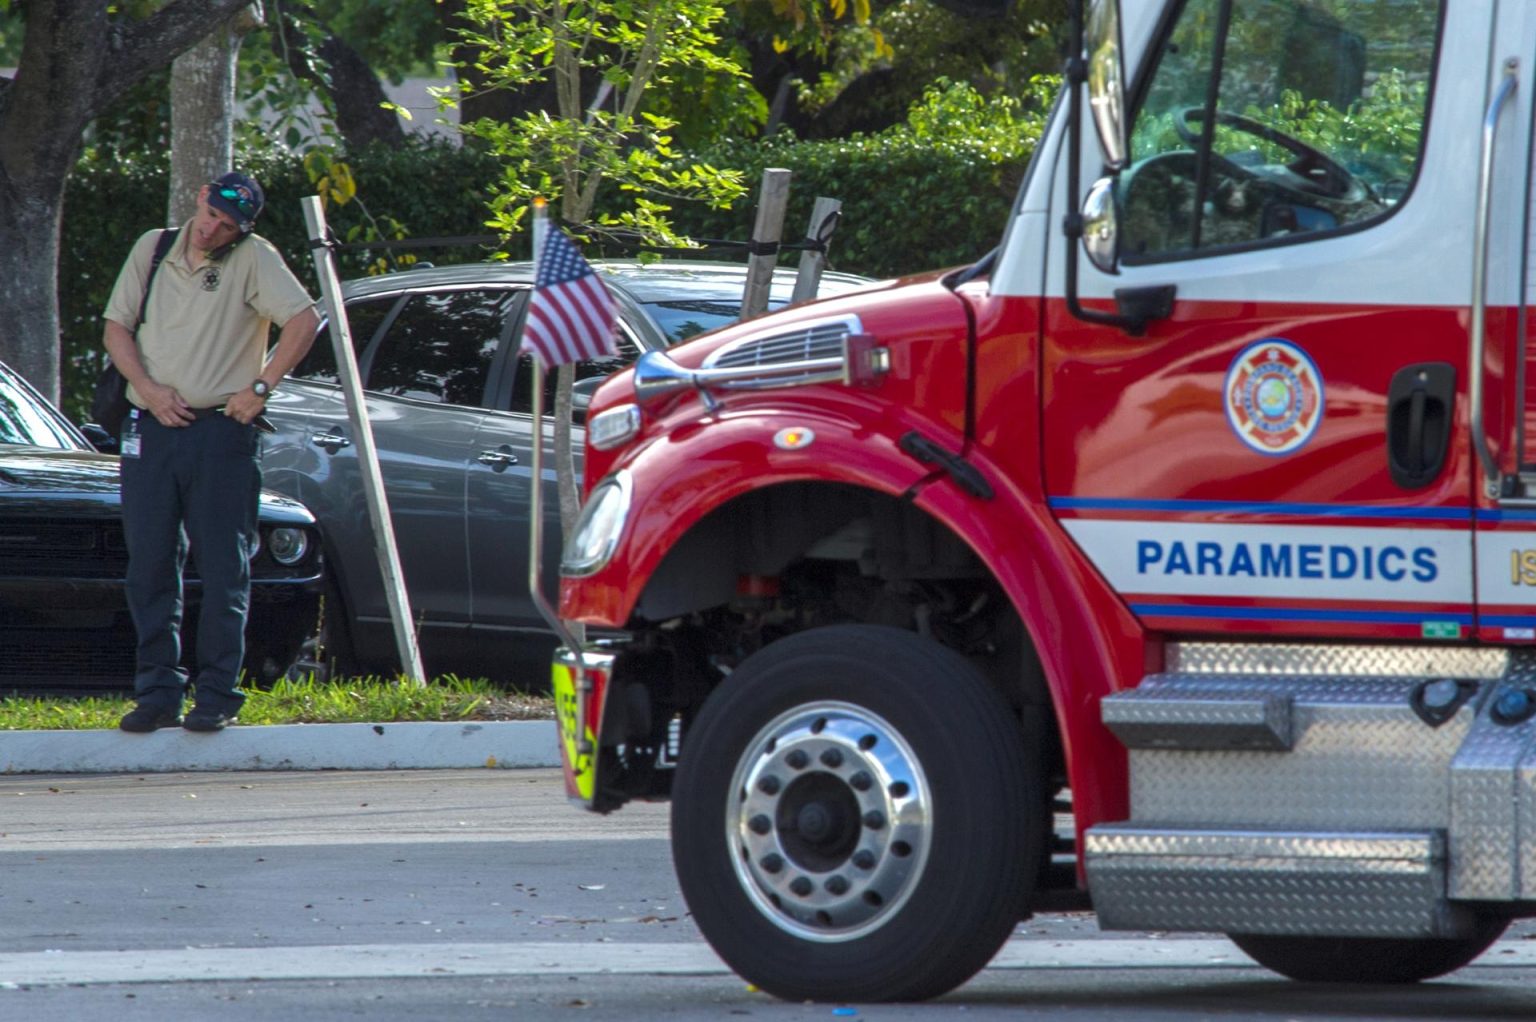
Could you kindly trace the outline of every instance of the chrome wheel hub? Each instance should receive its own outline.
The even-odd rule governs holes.
[[[932,806],[927,781],[911,748],[886,721],[864,708],[838,701],[799,706],[766,725],[749,743],[733,775],[726,823],[736,876],[760,911],[778,927],[808,940],[848,941],[878,928],[906,902],[922,873],[932,838]]]

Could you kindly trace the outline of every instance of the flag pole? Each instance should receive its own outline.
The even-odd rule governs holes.
[[[543,357],[532,351],[533,375],[531,401],[532,433],[529,498],[530,504],[530,542],[528,583],[533,604],[564,646],[571,652],[574,663],[574,686],[576,690],[577,750],[578,755],[592,754],[593,746],[587,737],[585,724],[590,696],[591,682],[586,670],[582,644],[574,637],[542,590],[543,502],[544,396],[546,369]],[[533,232],[534,277],[537,285],[540,264],[549,230],[546,200],[537,197],[534,201]]]

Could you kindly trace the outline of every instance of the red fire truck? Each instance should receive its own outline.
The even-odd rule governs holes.
[[[1030,911],[1091,903],[1104,928],[1224,932],[1263,966],[1302,980],[1412,982],[1464,966],[1536,906],[1536,459],[1527,436],[1536,420],[1532,93],[1536,5],[1472,0],[1089,0],[1075,13],[1068,86],[1036,150],[997,250],[972,267],[888,283],[735,325],[640,362],[599,389],[587,418],[587,505],[563,552],[559,613],[594,638],[560,654],[554,673],[570,797],[600,813],[635,799],[670,799],[676,871],[694,919],[720,956],[750,982],[785,998],[914,999],[946,992],[983,966]]]

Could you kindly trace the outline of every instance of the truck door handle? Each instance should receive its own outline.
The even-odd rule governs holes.
[[[327,432],[312,434],[311,443],[324,449],[329,453],[334,454],[341,449],[351,445],[351,441],[346,436]]]
[[[1443,468],[1449,447],[1455,391],[1455,369],[1450,363],[1424,363],[1404,367],[1395,373],[1388,392],[1387,415],[1387,447],[1389,470],[1395,483],[1406,489],[1422,488],[1433,482]]]
[[[504,444],[493,450],[486,450],[479,453],[476,459],[479,463],[490,466],[493,471],[501,472],[512,466],[516,465],[520,462],[509,445]]]

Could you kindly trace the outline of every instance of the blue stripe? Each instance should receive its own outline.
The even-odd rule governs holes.
[[[1478,509],[1475,516],[1479,522],[1499,523],[1504,521],[1519,522],[1536,522],[1536,510],[1512,509]]]
[[[1430,621],[1450,621],[1469,627],[1474,623],[1471,614],[1362,610],[1358,611],[1309,608],[1234,607],[1133,603],[1130,608],[1139,615],[1215,619],[1366,623],[1421,624]]]
[[[1257,515],[1262,514],[1323,517],[1348,517],[1416,521],[1471,521],[1472,508],[1437,508],[1429,507],[1407,508],[1370,505],[1340,505],[1336,504],[1164,499],[1152,500],[1124,498],[1050,497],[1047,502],[1055,510],[1146,511],[1168,513],[1219,513]],[[1507,516],[1518,515],[1536,520],[1536,512],[1501,512]]]
[[[1512,627],[1536,627],[1536,617],[1506,615],[1482,615],[1479,622],[1485,626]]]

